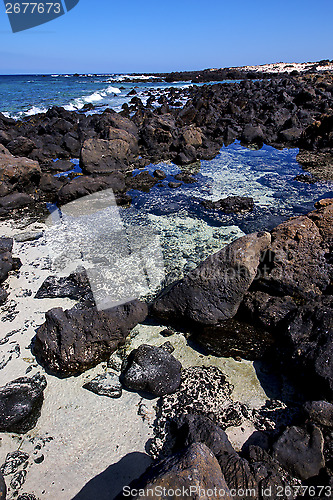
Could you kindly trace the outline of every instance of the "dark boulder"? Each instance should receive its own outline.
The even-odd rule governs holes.
[[[306,296],[309,292],[318,293],[326,289],[330,282],[328,263],[325,257],[326,251],[320,231],[314,222],[307,216],[300,216],[289,220],[279,225],[271,232],[272,238],[272,245],[268,256],[267,271],[261,278],[260,282],[264,289],[268,293],[272,295],[292,295]]]
[[[58,160],[54,162],[52,162],[49,164],[47,169],[51,171],[58,172],[66,172],[70,170],[73,170],[75,165],[69,160]]]
[[[238,239],[213,255],[209,257],[183,279],[166,288],[154,302],[152,306],[152,313],[164,320],[173,321],[185,320],[201,324],[214,325],[231,318],[235,315],[246,293],[256,276],[261,255],[268,247],[270,243],[270,233],[259,232],[248,235]]]
[[[95,305],[94,298],[86,272],[84,271],[76,271],[72,273],[67,277],[62,277],[58,278],[54,276],[49,276],[43,283],[34,297],[38,299],[51,298],[63,298],[67,297],[74,300],[78,300],[87,304]]]
[[[293,128],[286,129],[281,131],[280,134],[281,139],[285,142],[292,145],[296,145],[301,137],[303,132],[301,128],[295,127],[291,127]]]
[[[287,318],[289,314],[297,309],[297,305],[292,297],[288,296],[281,297],[277,296],[272,296],[266,293],[259,291],[252,291],[245,295],[242,305],[242,313],[248,318],[254,322],[265,328],[271,329],[275,329]]]
[[[26,137],[25,137],[20,136],[15,139],[11,141],[7,144],[7,148],[10,152],[12,154],[15,156],[20,157],[27,157],[33,150],[36,146],[34,142]]]
[[[12,256],[13,239],[9,238],[1,237],[0,240],[0,283],[6,280],[9,272],[13,269],[14,263]]]
[[[46,381],[45,377],[38,374],[31,378],[25,377],[19,378],[11,382],[0,388],[0,432],[7,432],[24,433],[30,430],[35,426],[40,415],[43,399],[43,392],[46,386]]]
[[[323,426],[333,428],[333,404],[326,401],[313,401],[305,403],[304,409],[308,416],[311,421],[315,423]]]
[[[81,309],[75,308],[64,311],[60,308],[52,309],[45,314],[46,322],[38,328],[33,347],[33,351],[39,363],[46,367],[52,373],[61,377],[65,377],[81,373],[107,359],[125,339],[131,329],[147,317],[147,305],[137,300],[107,310],[99,311],[95,308]]]
[[[16,190],[21,190],[27,192],[35,192],[36,188],[40,180],[41,172],[38,162],[25,158],[15,157],[9,153],[7,149],[0,145],[0,197],[3,197],[11,193]]]
[[[93,193],[111,188],[116,193],[123,192],[125,189],[125,179],[123,174],[119,172],[115,172],[110,175],[93,177],[87,176],[80,176],[73,179],[60,189],[57,195],[58,200],[61,205],[63,205],[70,202]]]
[[[255,144],[262,145],[265,139],[265,137],[262,129],[260,126],[256,126],[251,124],[247,124],[245,127],[241,136],[241,141],[246,144]]]
[[[10,210],[18,208],[21,208],[32,204],[34,201],[32,197],[25,193],[14,192],[14,193],[9,194],[6,196],[0,198],[0,207],[5,209]]]
[[[125,170],[127,167],[131,158],[134,159],[131,153],[130,144],[124,140],[118,139],[108,140],[92,138],[86,140],[83,144],[80,155],[80,166],[85,174],[107,174],[116,171]]]
[[[155,490],[154,499],[157,500],[177,498],[179,492],[186,492],[180,498],[190,498],[194,500],[204,499],[208,498],[207,494],[202,495],[202,491],[209,492],[213,492],[211,498],[223,500],[232,498],[218,463],[212,452],[205,444],[199,443],[194,443],[184,450],[152,466],[137,480],[132,483],[128,489],[136,492],[128,498],[136,499],[141,498],[147,499],[151,496],[151,492]],[[124,498],[129,497],[125,491],[119,498]],[[169,495],[167,491],[174,491],[175,495]]]
[[[174,189],[178,188],[183,184],[180,182],[169,182],[168,185],[170,188]]]
[[[258,485],[259,496],[260,500],[279,500],[281,497],[279,492],[285,492],[282,498],[286,500],[292,500],[294,497],[293,491],[295,486],[299,486],[299,481],[294,479],[281,465],[264,450],[258,446],[249,446],[248,461],[253,475]]]
[[[185,183],[192,183],[196,182],[196,180],[193,176],[192,174],[185,172],[181,172],[177,174],[174,177],[176,180],[181,181]]]
[[[254,207],[254,199],[250,197],[231,196],[214,202],[209,200],[203,200],[202,203],[203,206],[208,209],[220,210],[227,214],[235,213],[239,213],[245,211],[252,211]]]
[[[286,430],[274,445],[274,457],[289,473],[303,480],[306,480],[319,474],[320,470],[325,464],[323,453],[324,439],[320,429],[315,426],[308,426],[308,428],[294,427],[287,428]]]
[[[126,184],[129,189],[141,190],[142,191],[148,192],[151,188],[155,186],[158,181],[155,177],[151,176],[149,172],[148,171],[144,171],[126,179]]]
[[[320,383],[316,388],[317,393],[326,393],[333,394],[333,297],[322,295],[310,300],[295,312],[289,322],[287,332],[287,336],[292,347],[292,355],[295,362],[302,367],[301,373],[305,370],[305,374],[313,381],[314,376]],[[312,384],[308,386],[311,388]]]
[[[179,388],[181,380],[181,371],[182,367],[180,362],[173,357],[167,350],[162,347],[151,346],[143,344],[139,348],[132,351],[123,366],[120,379],[124,386],[130,389],[149,392],[157,396],[174,393]]]

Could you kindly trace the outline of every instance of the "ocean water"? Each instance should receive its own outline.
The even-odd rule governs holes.
[[[10,75],[0,75],[0,112],[15,118],[20,118],[42,112],[46,112],[52,106],[62,106],[69,111],[80,110],[86,104],[92,104],[97,107],[93,112],[100,112],[108,106],[120,112],[122,104],[129,101],[133,96],[126,96],[134,88],[144,103],[145,97],[144,93],[148,90],[157,91],[158,89],[170,87],[185,88],[190,86],[190,82],[178,82],[173,84],[162,82],[157,79],[144,82],[126,82],[127,75]]]

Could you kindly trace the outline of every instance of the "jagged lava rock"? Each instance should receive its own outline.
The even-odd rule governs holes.
[[[0,432],[7,432],[24,433],[30,430],[35,426],[40,415],[43,399],[43,392],[47,384],[45,377],[38,374],[31,378],[25,377],[19,378],[11,382],[0,388]]]
[[[46,367],[50,372],[61,377],[65,377],[81,373],[107,359],[125,339],[131,329],[146,318],[148,312],[147,305],[137,300],[107,310],[99,311],[95,308],[88,308],[82,309],[74,308],[65,311],[61,308],[53,308],[45,314],[46,322],[38,328],[33,347],[33,351],[39,363]]]
[[[211,325],[215,325],[235,315],[242,300],[257,274],[257,270],[262,253],[270,246],[270,234],[265,232],[258,232],[241,237],[209,257],[183,279],[166,288],[154,302],[152,306],[152,313],[164,320],[189,320],[195,323]]]
[[[149,392],[157,396],[174,393],[179,388],[181,381],[181,373],[182,367],[181,363],[172,356],[165,348],[152,346],[143,344],[139,348],[132,351],[123,366],[120,379],[124,386],[133,390],[139,390]]]

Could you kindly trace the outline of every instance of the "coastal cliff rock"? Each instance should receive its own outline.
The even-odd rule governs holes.
[[[133,390],[139,390],[149,392],[157,396],[161,396],[167,394],[171,394],[179,388],[181,381],[181,371],[182,367],[180,362],[173,357],[167,350],[162,347],[151,346],[143,344],[139,348],[132,351],[123,366],[120,379],[124,386]]]
[[[0,432],[4,432],[25,433],[35,426],[40,415],[41,409],[43,402],[43,392],[46,386],[46,381],[45,377],[38,374],[31,378],[25,377],[19,378],[11,382],[0,388]]]
[[[134,326],[145,319],[147,315],[147,305],[137,300],[104,311],[99,311],[95,308],[89,308],[81,309],[75,308],[65,311],[61,308],[52,309],[45,314],[46,322],[38,328],[33,347],[33,351],[39,363],[52,373],[60,377],[66,377],[81,373],[107,359],[116,349],[119,345],[123,344],[126,337]]]
[[[164,320],[189,320],[195,323],[211,325],[215,325],[234,316],[243,298],[256,276],[259,263],[262,253],[270,246],[270,237],[269,233],[260,232],[251,234],[238,239],[207,259],[187,275],[184,279],[173,284],[162,293],[154,302],[152,308],[153,314]]]

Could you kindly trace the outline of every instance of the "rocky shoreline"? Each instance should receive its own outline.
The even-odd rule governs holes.
[[[137,438],[148,451],[144,465],[132,472],[129,496],[116,490],[113,497],[149,498],[149,489],[197,488],[183,497],[202,498],[198,490],[216,490],[212,498],[245,498],[248,490],[254,491],[253,498],[323,498],[333,491],[333,364],[333,259],[333,199],[322,199],[308,215],[291,218],[269,232],[260,231],[238,238],[163,289],[149,304],[137,299],[104,311],[98,310],[84,270],[63,277],[51,276],[44,260],[36,265],[33,260],[28,271],[14,247],[43,249],[43,231],[19,234],[14,242],[11,237],[0,237],[0,302],[15,319],[17,303],[12,305],[10,279],[34,275],[34,266],[43,271],[25,297],[31,305],[44,300],[46,309],[38,309],[32,322],[25,317],[25,329],[8,332],[0,342],[13,344],[1,361],[8,380],[0,388],[0,430],[5,442],[11,443],[0,470],[0,498],[6,498],[6,482],[10,497],[20,500],[37,499],[28,471],[45,460],[41,450],[48,447],[48,436],[33,435],[43,417],[43,405],[49,405],[48,395],[76,383],[79,404],[83,407],[85,395],[104,417],[112,410],[113,419],[135,400],[142,428]],[[153,98],[145,105],[135,96],[120,114],[107,110],[100,115],[87,115],[53,107],[48,112],[18,122],[0,115],[0,215],[5,222],[20,217],[20,210],[48,202],[63,205],[91,193],[112,188],[118,204],[130,204],[129,189],[148,190],[164,178],[165,173],[157,168],[152,176],[144,167],[164,159],[190,166],[197,160],[214,158],[222,146],[237,140],[256,149],[264,143],[277,147],[300,147],[299,157],[311,173],[311,182],[332,178],[333,126],[333,81],[331,75],[311,74],[190,88],[178,94],[170,88],[155,103]],[[293,386],[294,396],[285,400],[266,395],[260,404],[247,404],[239,397],[221,367],[229,365],[222,359],[211,364],[211,358],[234,358],[232,365],[259,367],[260,363],[275,369]],[[234,197],[216,201],[213,208],[230,213],[253,209],[253,199]],[[22,360],[14,378],[7,367],[24,350],[30,353],[31,367],[22,373]],[[139,331],[158,327],[158,344],[146,340]],[[181,173],[170,188],[195,180],[190,173]],[[80,158],[81,173],[56,176],[73,170],[72,158]],[[86,498],[93,490],[89,484],[73,498]],[[26,435],[33,451],[20,451]],[[196,363],[186,362],[187,351],[195,351]],[[187,102],[183,107],[174,104],[185,95]],[[69,498],[63,490],[58,489],[57,498]],[[139,479],[152,457],[156,461]],[[121,420],[114,427],[121,437]],[[26,332],[24,344],[20,344],[17,339]],[[22,493],[28,485],[34,493]],[[167,494],[155,494],[155,498],[167,498]],[[49,471],[44,467],[44,483]],[[137,327],[140,334],[131,337]],[[207,364],[197,364],[201,357]],[[52,410],[60,404],[54,400]]]
[[[135,177],[130,173],[135,169],[164,160],[170,160],[179,165],[190,165],[201,159],[211,159],[216,156],[223,145],[227,145],[238,139],[245,145],[259,147],[264,143],[277,148],[288,147],[300,147],[299,160],[304,168],[309,170],[311,175],[300,180],[311,181],[331,179],[332,153],[332,108],[333,80],[331,75],[312,74],[296,77],[273,78],[268,80],[250,81],[245,80],[239,83],[210,85],[177,91],[173,89],[166,90],[156,102],[149,98],[145,106],[138,97],[133,97],[129,106],[125,104],[120,114],[110,110],[91,116],[54,107],[45,113],[18,121],[0,115],[0,170],[1,174],[0,213],[5,215],[18,208],[45,201],[63,204],[85,195],[108,188],[113,189],[120,204],[130,202],[126,192],[130,189],[148,189],[158,181],[144,171]],[[59,176],[54,175],[73,171],[73,163],[64,161],[79,157],[82,176],[77,173]],[[179,93],[187,95],[186,106],[175,106]]]

